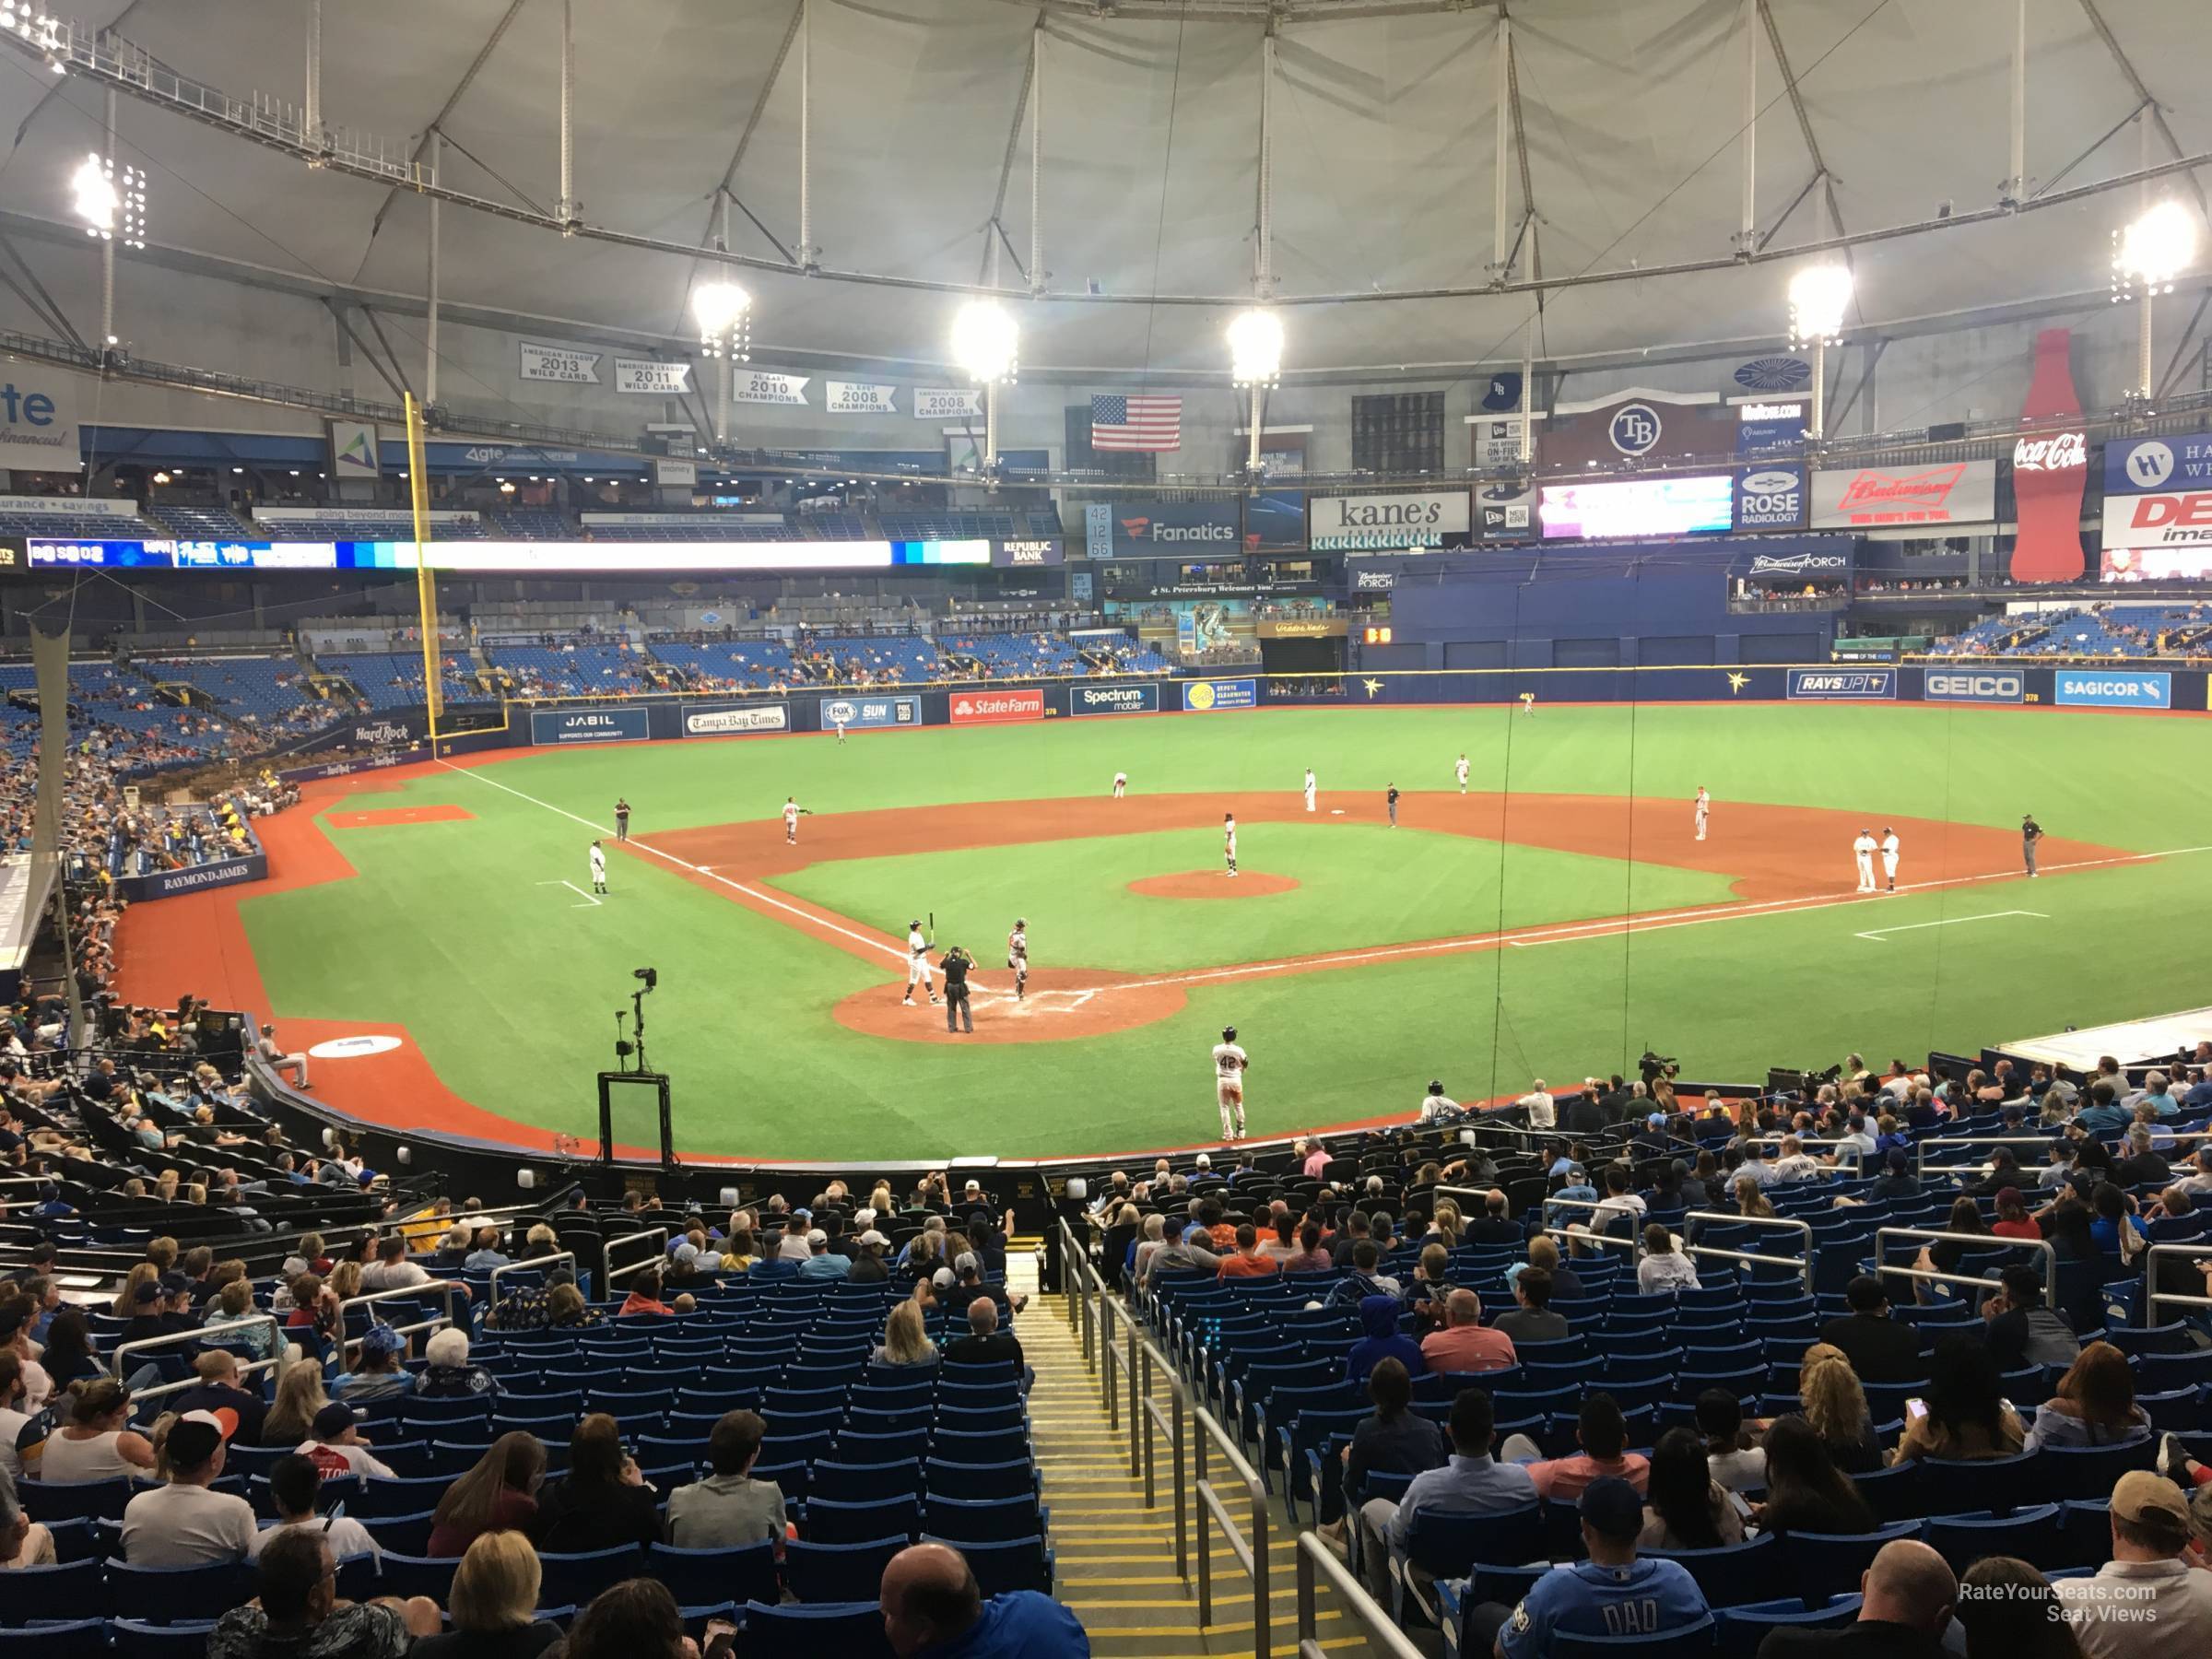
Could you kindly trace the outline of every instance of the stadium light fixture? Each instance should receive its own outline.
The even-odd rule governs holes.
[[[1010,313],[994,300],[978,299],[967,302],[955,318],[951,345],[954,361],[975,383],[988,387],[1016,380],[1018,368],[1018,327]]]
[[[1824,434],[1825,405],[1825,355],[1827,347],[1840,339],[1845,312],[1853,296],[1853,279],[1849,268],[1841,263],[1824,262],[1802,267],[1793,276],[1788,289],[1792,347],[1811,351],[1812,366],[1807,435],[1818,441]]]
[[[1267,388],[1278,382],[1285,335],[1280,320],[1272,311],[1253,308],[1238,314],[1226,331],[1231,355],[1231,379],[1235,385]]]
[[[2197,227],[2193,215],[2178,202],[2170,198],[2153,205],[2128,225],[2113,231],[2112,302],[2139,298],[2138,369],[2135,395],[2146,400],[2154,395],[2152,353],[2154,300],[2161,294],[2171,294],[2176,277],[2193,263],[2197,252]]]
[[[112,237],[120,202],[105,159],[96,153],[88,154],[71,177],[73,209],[77,218],[87,226],[88,235],[98,238]]]
[[[692,294],[692,312],[700,328],[702,352],[720,363],[719,390],[715,413],[716,441],[727,443],[735,361],[749,361],[750,298],[745,289],[731,281],[716,280],[700,284]]]

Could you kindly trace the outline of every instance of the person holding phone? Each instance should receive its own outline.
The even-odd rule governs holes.
[[[1907,1401],[1905,1430],[1889,1461],[1894,1466],[1926,1456],[1948,1461],[1983,1461],[2012,1455],[2022,1450],[2027,1430],[2008,1402],[2002,1398],[1999,1364],[1983,1342],[1969,1336],[1951,1336],[1937,1345],[1931,1367],[1931,1379],[1925,1397]]]

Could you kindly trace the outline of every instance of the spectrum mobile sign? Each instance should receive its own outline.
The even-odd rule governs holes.
[[[1151,713],[1159,712],[1159,687],[1155,681],[1136,684],[1095,686],[1079,683],[1074,687],[1071,696],[1071,712],[1077,715]]]

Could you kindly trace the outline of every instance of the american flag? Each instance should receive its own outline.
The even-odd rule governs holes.
[[[1124,394],[1100,394],[1091,398],[1091,445],[1096,451],[1175,451],[1181,449],[1181,395]]]

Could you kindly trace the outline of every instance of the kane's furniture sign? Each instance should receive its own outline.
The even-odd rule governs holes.
[[[948,721],[953,725],[1008,724],[1040,721],[1045,717],[1044,692],[1040,688],[952,693],[948,705]]]
[[[1182,684],[1183,707],[1186,712],[1213,712],[1220,710],[1249,709],[1257,705],[1256,682],[1249,677],[1240,679],[1187,681]]]
[[[1995,461],[1977,460],[1919,467],[1871,467],[1815,471],[1811,484],[1811,528],[1873,528],[1987,524],[1995,520]]]
[[[788,731],[789,727],[788,704],[772,703],[686,710],[683,725],[687,735],[717,735]]]
[[[1098,686],[1079,683],[1072,688],[1071,710],[1075,715],[1151,713],[1159,712],[1159,686],[1152,681],[1140,684],[1123,684]]]
[[[921,698],[910,695],[888,697],[837,697],[821,699],[818,709],[820,728],[826,731],[841,724],[849,728],[918,727],[924,724]]]
[[[1312,497],[1308,500],[1308,545],[1312,551],[1385,552],[1441,548],[1448,545],[1465,545],[1471,524],[1470,497],[1465,490],[1437,492]]]
[[[2110,669],[2060,669],[2054,675],[2054,703],[2065,706],[2150,709],[2164,710],[2171,707],[2171,675],[2165,672],[2122,672]]]
[[[532,711],[531,717],[531,740],[534,746],[558,746],[645,740],[649,735],[649,716],[643,708],[613,709]]]
[[[1791,700],[1888,700],[1896,697],[1897,674],[1894,668],[1841,669],[1797,668],[1787,671],[1786,696]]]
[[[1931,668],[1924,674],[1923,700],[2018,704],[2024,700],[2024,677],[2018,671],[1939,670]]]

